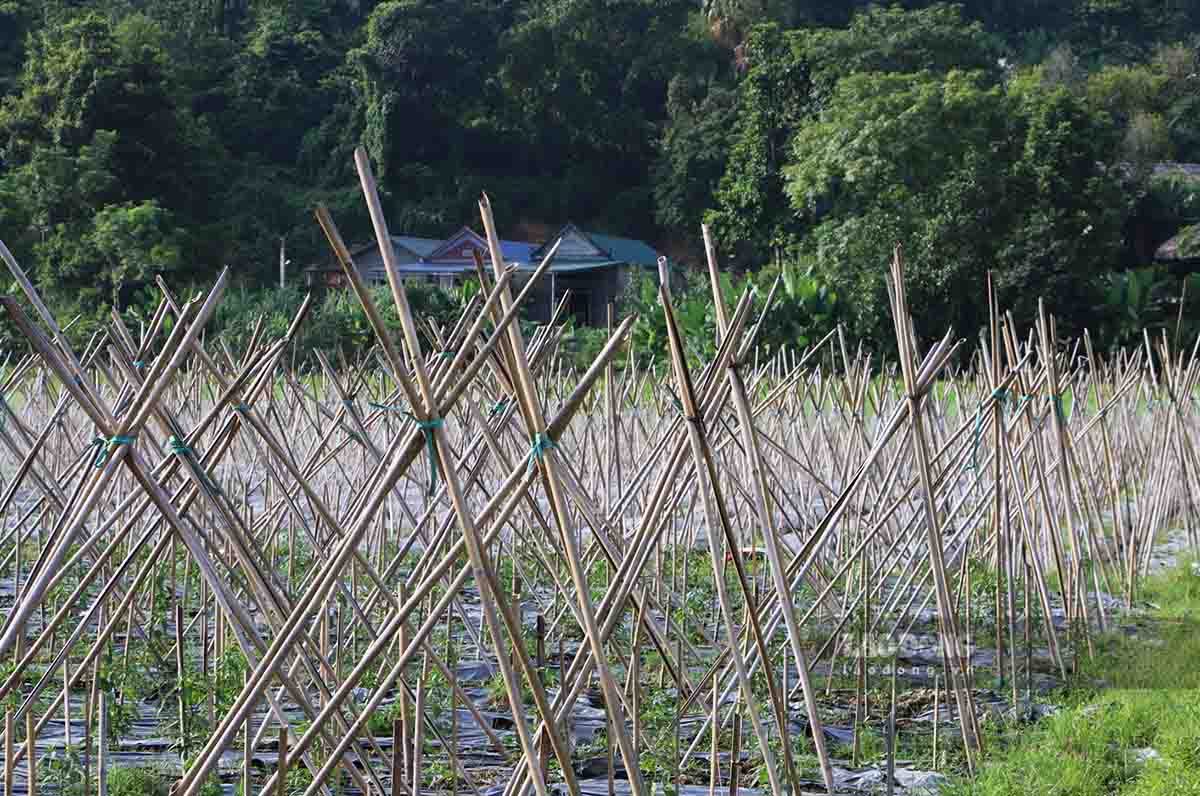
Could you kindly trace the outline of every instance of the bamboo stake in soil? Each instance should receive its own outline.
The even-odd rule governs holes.
[[[710,477],[702,494],[706,516],[710,555],[713,565],[714,580],[732,656],[737,672],[743,701],[750,716],[751,725],[758,740],[773,794],[777,796],[784,791],[765,732],[758,717],[758,709],[748,671],[737,641],[738,634],[733,622],[734,614],[719,561],[724,547],[717,531],[723,520],[718,515],[719,487],[712,477],[711,455],[707,449],[703,435],[680,338],[674,323],[669,294],[664,290],[659,291],[666,315],[668,332],[672,343],[672,359],[679,396],[687,424],[688,435],[698,472],[707,464]],[[735,551],[734,563],[738,561]]]
[[[98,796],[108,796],[108,737],[109,731],[108,708],[108,693],[100,691],[98,701],[97,740],[97,790]]]
[[[15,766],[14,743],[15,736],[12,709],[8,707],[5,711],[4,728],[4,756],[5,770],[4,774],[5,796],[15,796],[14,782],[15,778]]]
[[[279,729],[277,774],[276,778],[277,784],[276,796],[287,796],[288,791],[287,778],[289,762],[288,739],[288,728],[285,726]]]
[[[974,712],[972,697],[965,678],[963,651],[965,647],[960,641],[942,557],[942,542],[938,516],[933,497],[933,481],[920,405],[921,396],[915,392],[917,377],[913,348],[915,341],[905,299],[903,266],[899,247],[897,247],[892,267],[890,287],[893,301],[893,312],[908,403],[913,442],[917,457],[922,487],[929,552],[929,562],[933,574],[940,619],[939,623],[943,655],[949,665],[948,674],[958,705],[968,771],[973,771],[978,744],[973,726]]]
[[[35,720],[32,711],[26,713],[26,752],[25,756],[27,773],[27,784],[26,793],[30,796],[37,796],[38,789],[37,776],[37,758],[36,745],[37,733],[35,729]]]
[[[404,769],[403,760],[405,752],[405,722],[401,719],[394,719],[392,723],[392,757],[391,768],[392,772],[391,791],[391,796],[401,796],[405,793],[403,773]]]
[[[798,787],[789,743],[789,696],[802,697],[827,791],[832,787],[812,659],[838,673],[844,650],[865,667],[876,632],[894,640],[935,629],[968,756],[979,736],[965,642],[976,632],[995,632],[997,672],[1018,696],[1018,647],[1031,692],[1035,644],[1048,646],[1055,669],[1065,671],[1055,626],[1066,607],[1073,640],[1105,626],[1108,589],[1128,602],[1163,530],[1194,536],[1189,517],[1200,476],[1189,407],[1199,368],[1158,339],[1108,361],[1062,356],[1050,315],[1023,339],[1009,315],[1004,325],[990,289],[991,336],[960,369],[946,367],[957,345],[948,334],[921,358],[906,313],[900,257],[893,276],[898,362],[881,362],[847,346],[767,353],[754,345],[778,285],[751,326],[748,297],[726,307],[711,232],[703,230],[717,322],[717,353],[705,363],[680,333],[664,284],[669,346],[616,359],[634,319],[610,317],[610,341],[581,378],[561,345],[568,290],[528,341],[511,325],[538,278],[551,269],[554,247],[515,298],[487,201],[480,202],[493,268],[476,261],[480,292],[451,324],[413,316],[401,285],[388,284],[401,321],[401,337],[391,334],[327,213],[317,217],[377,339],[377,349],[356,361],[318,356],[313,371],[286,354],[305,312],[280,340],[258,321],[243,352],[199,334],[219,295],[179,305],[164,286],[153,320],[132,332],[117,315],[76,355],[18,270],[40,326],[6,303],[34,350],[0,385],[17,412],[0,405],[0,456],[17,468],[0,501],[0,571],[12,572],[16,592],[0,623],[17,665],[0,686],[0,698],[21,700],[9,723],[34,725],[23,743],[6,731],[6,776],[37,761],[36,737],[62,716],[71,742],[72,688],[82,687],[85,787],[106,787],[109,704],[98,683],[115,651],[117,675],[138,683],[144,650],[176,687],[157,690],[186,757],[194,714],[209,714],[211,731],[174,791],[196,794],[231,746],[240,746],[247,791],[255,747],[282,731],[281,762],[302,761],[314,775],[309,795],[346,783],[373,793],[418,791],[434,767],[424,737],[449,761],[448,790],[479,792],[471,772],[479,759],[460,745],[457,706],[465,706],[507,768],[506,796],[550,791],[550,759],[558,760],[567,793],[580,792],[566,729],[593,685],[605,704],[610,778],[621,753],[634,788],[649,749],[679,771],[707,740],[712,794],[746,779],[745,738],[768,750],[762,770],[775,794]],[[493,706],[512,720],[521,754],[511,754],[459,682],[457,646],[469,643],[498,677]],[[248,665],[241,691],[219,717],[215,696],[188,706],[189,657],[202,678],[221,677],[239,648]],[[678,694],[674,731],[657,733],[646,711],[653,680]],[[394,258],[369,169],[361,169],[364,193],[385,259]],[[865,677],[855,696],[855,736],[880,727]],[[369,730],[394,701],[402,720],[389,754]],[[934,678],[934,767],[940,767],[941,678]],[[114,446],[96,466],[86,438],[137,437]],[[1044,399],[1046,390],[1074,397],[1069,424]],[[897,748],[894,697],[882,725],[893,766]],[[709,576],[690,562],[700,538],[707,538]],[[639,360],[670,354],[672,379]],[[726,727],[733,739],[727,775],[718,765]],[[274,795],[288,778],[276,770],[258,788]],[[997,585],[993,601],[977,598],[981,577]],[[621,668],[629,679],[611,694],[604,681]],[[431,713],[450,702],[449,732]],[[558,671],[558,691],[546,691],[548,665]],[[805,648],[814,634],[825,640],[815,655]],[[173,646],[150,644],[162,631]]]

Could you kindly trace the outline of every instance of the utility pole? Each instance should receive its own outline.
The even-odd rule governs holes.
[[[286,258],[286,236],[280,236],[279,261],[279,283],[280,289],[284,289],[286,285],[286,267],[289,261]]]

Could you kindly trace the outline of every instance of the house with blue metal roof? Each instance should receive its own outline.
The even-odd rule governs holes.
[[[609,304],[615,304],[635,271],[641,269],[656,273],[659,254],[645,243],[631,239],[585,232],[573,224],[567,224],[545,242],[537,243],[501,240],[501,251],[506,263],[518,269],[513,288],[519,289],[557,243],[558,249],[547,273],[536,287],[527,304],[528,317],[537,321],[548,321],[558,303],[566,296],[566,311],[579,325],[604,325]],[[486,238],[465,226],[445,240],[396,235],[391,237],[401,280],[423,280],[448,289],[475,275],[474,257],[477,252],[486,264],[491,262]],[[377,245],[370,243],[351,250],[351,256],[359,273],[367,284],[378,285],[387,284],[387,271]],[[325,264],[305,269],[308,286],[333,288],[345,287],[344,276],[337,264]]]
[[[563,294],[569,292],[566,311],[581,325],[599,326],[606,324],[608,304],[615,304],[635,271],[645,269],[650,273],[656,273],[659,254],[642,241],[586,232],[568,223],[546,242],[532,252],[532,260],[536,266],[557,243],[558,247],[547,277],[549,281],[547,303],[551,309]]]

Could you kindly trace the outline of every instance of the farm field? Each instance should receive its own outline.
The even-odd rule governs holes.
[[[295,368],[290,352],[309,305],[280,336],[258,327],[243,355],[203,335],[229,284],[227,271],[206,291],[185,299],[163,283],[157,313],[135,329],[118,316],[83,349],[74,350],[7,248],[0,251],[23,296],[0,299],[32,350],[8,361],[0,391],[0,699],[5,709],[3,768],[5,793],[479,794],[828,793],[1028,792],[1034,779],[1006,777],[1003,766],[1038,770],[1021,737],[1060,739],[1071,716],[1112,694],[1112,732],[1080,740],[1148,751],[1113,763],[1098,787],[1154,788],[1190,773],[1189,724],[1154,748],[1146,716],[1195,702],[1186,625],[1196,605],[1196,353],[1163,333],[1105,360],[1084,339],[1060,340],[1047,306],[1032,329],[1015,328],[985,290],[992,324],[977,346],[948,335],[922,348],[911,329],[900,250],[890,270],[896,356],[877,362],[833,334],[805,349],[759,355],[749,296],[729,307],[716,295],[716,356],[698,360],[674,323],[669,285],[660,289],[670,337],[656,367],[622,356],[633,319],[614,321],[601,354],[584,370],[558,355],[562,327],[553,322],[526,336],[515,322],[530,283],[515,289],[485,196],[479,207],[494,257],[457,325],[441,328],[411,314],[401,282],[390,285],[404,334],[391,338],[328,213],[317,217],[379,339],[367,358]],[[362,151],[356,161],[377,237],[390,239]],[[1136,650],[1165,649],[1177,663],[1157,664]]]

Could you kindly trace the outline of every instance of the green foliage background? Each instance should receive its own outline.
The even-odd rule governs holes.
[[[1156,245],[1199,221],[1196,177],[1153,169],[1160,161],[1200,161],[1200,6],[1168,0],[977,0],[883,4],[808,0],[0,0],[0,235],[60,312],[84,335],[111,309],[145,312],[160,274],[176,285],[202,284],[228,264],[244,296],[224,312],[227,328],[251,328],[255,317],[285,315],[298,296],[272,291],[280,240],[285,239],[293,273],[328,256],[310,211],[327,204],[350,243],[370,239],[350,160],[353,147],[363,142],[375,161],[394,231],[440,236],[476,219],[475,199],[486,188],[507,236],[527,239],[572,220],[586,228],[649,240],[686,271],[703,263],[697,225],[711,222],[733,285],[754,284],[759,295],[779,272],[800,275],[833,302],[815,312],[802,299],[764,331],[793,346],[842,320],[869,347],[888,348],[884,274],[895,244],[906,251],[919,332],[932,337],[951,325],[968,338],[980,328],[984,274],[993,270],[1004,301],[1024,321],[1043,295],[1067,332],[1089,327],[1101,348],[1128,340],[1133,326],[1164,326],[1180,316],[1180,284],[1191,264],[1168,268],[1150,262]],[[364,338],[334,300],[322,298],[312,345],[350,351]],[[638,334],[652,351],[655,309],[635,285],[627,305],[648,311]],[[685,315],[698,335],[712,314],[698,288]],[[574,345],[585,352],[597,344],[581,331]]]

